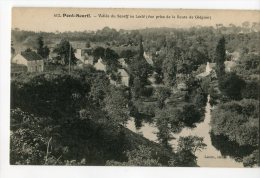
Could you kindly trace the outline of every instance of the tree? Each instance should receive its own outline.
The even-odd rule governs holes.
[[[174,165],[188,167],[196,167],[197,165],[197,158],[195,154],[197,150],[198,151],[199,151],[205,148],[207,145],[203,143],[203,137],[191,136],[187,136],[189,137],[180,137],[178,141],[178,145],[177,149],[176,156],[171,159],[170,161],[170,165]]]
[[[259,161],[259,150],[255,150],[253,153],[248,156],[244,157],[243,160],[243,165],[246,167],[254,167],[256,165],[260,166],[258,165],[260,164]]]
[[[197,157],[189,151],[182,150],[178,152],[177,152],[173,158],[169,160],[169,166],[173,166],[186,167],[195,167],[199,166],[197,164]]]
[[[152,73],[152,68],[146,61],[143,55],[144,52],[143,47],[142,37],[140,37],[139,51],[139,55],[135,57],[132,61],[129,66],[130,72],[134,79],[132,80],[139,80],[141,86],[145,86],[148,82],[147,80],[148,76]]]
[[[133,81],[132,88],[131,86],[133,97],[135,98],[139,98],[142,94],[142,89],[144,88],[144,84],[141,82],[140,78],[136,77],[135,77]]]
[[[234,152],[235,153],[239,152],[241,146],[241,152],[238,156],[243,158],[243,164],[246,166],[253,166],[257,164],[257,160],[259,156],[258,154],[259,134],[259,104],[258,100],[248,99],[244,99],[239,101],[232,101],[220,104],[219,104],[217,108],[213,110],[212,115],[211,121],[212,131],[213,135],[218,136],[226,137],[228,141],[224,142],[222,138],[220,143],[225,146],[229,143],[226,142],[233,142],[231,146],[234,145],[230,153],[228,148],[228,155],[232,156]]]
[[[156,119],[156,125],[158,129],[158,132],[156,133],[159,143],[164,147],[168,149],[171,149],[171,147],[169,143],[170,140],[172,140],[171,131],[169,120],[169,118],[167,117],[163,117]]]
[[[110,73],[117,72],[118,67],[119,69],[119,64],[118,60],[119,56],[115,51],[109,48],[106,48],[105,51],[105,55],[103,59],[104,63],[105,62],[107,66],[107,72]]]
[[[222,36],[218,42],[216,49],[216,55],[215,59],[216,63],[216,71],[217,75],[219,78],[225,74],[225,64],[224,64],[226,56],[225,41],[224,35],[223,38]]]
[[[242,97],[243,98],[245,98],[250,99],[248,98],[254,99],[258,99],[259,97],[260,85],[258,81],[247,81],[244,88],[243,88],[241,93]]]
[[[55,129],[51,124],[51,118],[40,118],[30,113],[24,112],[20,109],[11,109],[11,125],[10,148],[10,164],[37,165],[44,164],[48,162],[48,158],[53,157],[56,163],[57,157],[55,159],[55,152],[54,154],[48,151],[48,144],[51,137],[52,133]]]
[[[163,80],[167,87],[168,86],[172,86],[176,84],[176,77],[177,71],[177,67],[176,63],[173,60],[167,59],[165,61],[164,59],[162,70],[163,68]]]
[[[122,50],[121,54],[120,52],[120,57],[123,58],[129,59],[127,60],[128,62],[130,58],[133,58],[135,54],[135,52],[129,49],[125,50]]]
[[[212,130],[215,135],[224,135],[228,137],[232,141],[236,141],[240,145],[251,145],[255,147],[257,146],[258,138],[258,131],[259,127],[258,124],[252,124],[258,122],[259,103],[257,100],[249,99],[244,99],[240,101],[232,101],[224,103],[219,105],[217,109],[212,112],[212,121],[211,119]]]
[[[175,59],[173,54],[171,53],[167,53],[166,58],[163,62],[162,68],[163,74],[163,80],[166,86],[173,86],[177,83],[176,82],[177,66],[176,59]]]
[[[241,92],[242,90],[245,86],[245,81],[237,75],[236,74],[236,73],[231,72],[233,73],[229,73],[224,76],[221,77],[221,80],[219,80],[219,88],[220,90],[223,94],[231,99],[237,100],[241,99]]]
[[[157,88],[155,94],[158,100],[158,105],[161,110],[165,105],[165,101],[169,96],[170,98],[171,92],[168,88],[164,87],[159,87],[161,88]]]
[[[95,48],[93,52],[93,54],[95,62],[97,62],[98,59],[101,58],[103,59],[105,56],[105,48],[99,46]]]
[[[24,74],[12,80],[11,86],[11,108],[15,108],[18,107],[25,111],[36,114],[42,116],[51,116],[60,118],[64,115],[74,115],[79,108],[81,104],[85,102],[85,95],[87,95],[90,89],[89,83],[83,83],[81,79],[76,76],[58,73],[43,73],[41,74]]]
[[[31,48],[27,48],[24,52],[32,52],[32,49]]]
[[[109,91],[109,87],[110,83],[108,78],[104,72],[99,72],[95,74],[95,75],[90,78],[91,82],[90,96],[92,101],[93,101],[93,104],[100,106],[103,102],[106,96]]]
[[[152,149],[143,145],[139,145],[138,148],[131,151],[127,151],[126,153],[128,160],[127,162],[123,162],[111,161],[112,160],[107,161],[106,165],[111,166],[162,166],[162,164],[158,162],[158,159],[154,158],[152,151]]]
[[[50,50],[49,49],[46,45],[45,47],[44,44],[43,37],[41,36],[40,35],[37,39],[37,54],[38,54],[44,58],[47,58],[49,55]]]
[[[188,74],[189,73],[193,70],[197,70],[197,69],[200,65],[205,64],[208,60],[208,58],[205,53],[207,52],[206,50],[208,49],[204,48],[202,48],[204,49],[200,51],[196,48],[199,48],[197,47],[198,46],[194,47],[190,50],[188,52],[188,57],[185,57],[188,59],[189,63],[187,64],[188,69],[185,70],[188,70]]]
[[[166,148],[170,148],[169,142],[172,138],[172,133],[178,133],[183,127],[182,118],[181,120],[182,115],[180,110],[175,108],[164,108],[162,109],[158,109],[156,112],[155,118],[156,122],[156,125],[158,129],[157,136],[160,143]]]
[[[152,73],[152,69],[150,65],[144,60],[146,59],[141,59],[135,58],[129,66],[130,70],[130,72],[133,76],[135,78],[139,78],[140,80],[143,84],[147,84],[147,80],[148,76]]]
[[[54,50],[54,52],[58,54],[59,55],[61,59],[63,64],[68,65],[69,63],[74,64],[76,64],[77,58],[75,57],[74,50],[72,46],[68,40],[62,39],[59,44],[58,44]]]
[[[193,154],[197,153],[196,152],[196,151],[200,151],[206,147],[207,146],[204,142],[203,144],[203,137],[191,136],[187,136],[189,137],[180,137],[178,141],[178,146],[177,150],[180,151],[182,150],[189,151]]]
[[[184,122],[186,126],[190,127],[194,127],[196,122],[199,122],[201,117],[199,110],[197,109],[195,105],[191,104],[185,104],[183,107],[182,115],[183,117],[183,122]]]
[[[206,105],[207,101],[207,95],[204,93],[202,92],[198,92],[200,93],[197,93],[193,99],[193,101],[196,107],[198,108],[202,108]]]
[[[129,65],[129,67],[130,73],[132,77],[132,81],[133,81],[130,85],[132,89],[133,93],[136,98],[140,96],[142,96],[143,93],[147,93],[143,91],[146,89],[144,88],[148,83],[147,79],[152,72],[152,68],[146,61],[143,56],[136,56]]]
[[[143,41],[142,36],[140,36],[139,49],[139,59],[140,59],[144,58],[144,54]]]
[[[111,87],[108,94],[106,96],[104,100],[104,104],[105,104],[104,110],[108,113],[109,118],[116,124],[120,124],[125,125],[128,119],[129,119],[129,115],[127,105],[128,105],[128,101],[122,90],[119,89],[114,87]]]

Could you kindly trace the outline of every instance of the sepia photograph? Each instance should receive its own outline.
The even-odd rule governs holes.
[[[97,8],[25,7],[12,7],[11,51],[10,114],[10,165],[95,166],[130,166],[153,167],[197,167],[254,168],[259,167],[259,111],[260,29],[260,10],[215,10],[157,9]]]

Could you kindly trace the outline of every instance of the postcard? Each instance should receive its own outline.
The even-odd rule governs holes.
[[[206,10],[160,9],[95,8],[16,7],[12,8],[11,53],[10,161],[10,165],[118,166],[180,167],[259,167],[259,95],[260,39],[260,12],[256,10]]]

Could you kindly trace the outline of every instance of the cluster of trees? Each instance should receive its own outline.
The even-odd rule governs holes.
[[[218,79],[219,88],[223,95],[230,100],[239,100],[243,98],[252,98],[257,99],[259,91],[259,82],[256,80],[259,80],[257,76],[259,71],[260,63],[259,64],[260,54],[250,53],[249,50],[245,53],[241,54],[238,62],[236,62],[236,65],[232,71],[228,73],[225,72],[225,63],[226,57],[225,39],[223,36],[219,41],[216,50],[216,72]]]
[[[167,164],[170,166],[191,167],[198,167],[195,154],[195,152],[203,149],[207,146],[203,143],[203,137],[189,136],[187,137],[181,137],[178,141],[178,146],[176,152],[170,159]],[[159,161],[160,159],[154,151],[150,148],[143,145],[140,145],[137,149],[130,151],[126,151],[127,161],[125,162],[121,162],[110,160],[106,162],[106,165],[111,166],[163,166]]]
[[[259,121],[259,104],[257,100],[251,99],[244,99],[240,101],[232,101],[221,104],[219,104],[217,108],[213,111],[211,123],[212,127],[212,132],[216,135],[223,135],[227,137],[231,141],[233,141],[239,144],[239,146],[248,146],[254,149],[251,152],[244,156],[243,162],[245,166],[253,166],[258,164],[258,157],[253,156],[258,154],[259,125],[257,124]]]
[[[114,76],[113,80],[116,76],[115,77],[117,70],[120,66],[118,59],[119,59],[119,56],[113,49],[109,48],[105,48],[98,46],[93,51],[94,63],[96,63],[100,57],[105,64],[107,69],[107,73],[113,77]]]
[[[40,32],[40,34],[46,41],[49,45],[53,39],[54,40],[65,38],[71,41],[79,41],[104,42],[114,46],[123,45],[138,45],[139,39],[139,33],[146,39],[150,39],[145,41],[145,45],[149,50],[158,49],[165,44],[165,37],[172,33],[176,34],[181,41],[181,36],[190,36],[190,38],[198,37],[202,39],[206,40],[206,45],[214,51],[214,45],[211,43],[216,40],[215,34],[220,33],[225,34],[230,40],[230,45],[228,45],[228,50],[234,51],[237,46],[242,47],[248,46],[252,49],[257,50],[257,43],[256,43],[257,32],[259,32],[259,23],[252,23],[246,22],[236,27],[233,23],[228,26],[224,26],[223,24],[216,24],[216,27],[201,27],[197,28],[195,27],[187,29],[162,28],[158,29],[154,28],[138,30],[117,30],[112,28],[106,27],[95,32],[94,31],[72,32]],[[13,39],[17,42],[18,41],[28,45],[33,45],[33,41],[37,38],[38,34],[34,32],[30,31],[25,31],[17,29],[13,29],[12,32]],[[241,38],[245,39],[247,40],[241,40]],[[239,39],[237,37],[239,33]],[[243,41],[242,44],[239,42]]]
[[[43,37],[41,36],[40,35],[37,39],[37,46],[36,51],[37,49],[37,54],[38,54],[44,58],[45,60],[49,55],[50,51],[48,47],[45,45],[44,44]]]
[[[216,62],[216,73],[222,102],[213,113],[212,126],[213,134],[222,135],[242,146],[251,146],[254,150],[244,157],[244,166],[251,166],[256,164],[258,128],[256,124],[259,84],[256,80],[259,70],[259,56],[257,52],[255,43],[260,32],[255,31],[257,24],[249,28],[245,23],[243,27],[217,25],[217,29],[210,27],[191,28],[186,30],[162,28],[158,29],[148,29],[127,31],[111,29],[107,27],[94,33],[88,32],[40,33],[40,37],[35,38],[36,33],[16,30],[12,31],[15,40],[37,49],[37,53],[45,58],[49,55],[49,48],[44,44],[50,44],[52,40],[57,38],[62,39],[53,51],[57,54],[56,60],[65,66],[69,64],[76,64],[77,60],[70,42],[77,40],[86,40],[86,47],[93,46],[89,43],[101,42],[107,45],[93,48],[94,63],[100,57],[107,66],[107,73],[95,70],[92,66],[86,66],[82,69],[72,71],[69,75],[64,72],[58,72],[35,74],[22,74],[12,79],[11,86],[11,132],[11,164],[71,164],[76,165],[93,164],[159,166],[163,165],[178,166],[196,166],[196,151],[205,147],[202,138],[194,137],[179,138],[177,151],[173,154],[169,143],[174,134],[180,132],[183,127],[194,127],[196,123],[202,121],[207,93],[211,93],[210,81],[206,79],[201,82],[194,77],[201,68],[207,61]],[[158,127],[157,137],[162,149],[171,154],[167,156],[166,161],[155,155],[150,147],[135,145],[128,149],[132,139],[137,139],[139,143],[144,143],[142,139],[132,138],[126,134],[132,135],[124,128],[130,115],[137,116],[143,114],[149,115]],[[120,66],[118,59],[123,57],[128,65],[125,69],[130,73],[130,87],[119,87],[111,86],[108,76],[118,81],[117,70]],[[226,48],[231,52],[238,51],[243,55],[232,73],[225,73]],[[153,65],[148,64],[144,56],[146,50],[153,59]],[[152,75],[155,79],[155,85],[160,83],[161,87],[153,87],[148,79]],[[184,83],[186,86],[183,92],[176,88],[179,83]],[[125,47],[119,52],[113,49],[119,46]],[[139,45],[139,51],[129,47]],[[220,33],[225,34],[219,39]],[[244,41],[241,45],[239,40]],[[81,144],[86,145],[83,149]],[[241,30],[246,32],[240,34]]]
[[[70,64],[76,64],[77,60],[77,58],[75,56],[74,51],[75,51],[69,41],[65,39],[62,39],[57,45],[53,51],[55,53],[58,55],[55,59],[55,60],[59,61],[59,63],[67,65]]]
[[[84,69],[75,71],[70,75],[58,72],[54,73],[28,74],[22,74],[12,79],[11,86],[11,162],[13,164],[66,164],[72,160],[76,160],[78,165],[84,159],[90,164],[104,164],[106,159],[114,157],[120,159],[121,149],[124,139],[124,134],[119,134],[121,129],[119,130],[117,125],[121,123],[122,112],[115,112],[121,110],[114,104],[119,104],[120,107],[126,107],[126,102],[121,93],[109,88],[109,80],[103,72],[96,71],[91,66]],[[107,145],[114,145],[114,148],[104,147],[103,143],[98,143],[102,140],[107,140]],[[102,158],[97,154],[101,152],[107,155],[107,158]],[[106,130],[105,125],[112,128]],[[84,154],[91,157],[85,158]],[[85,147],[82,151],[79,149]],[[86,141],[89,146],[85,145]],[[105,136],[110,138],[102,138]],[[110,149],[115,151],[109,151]]]
[[[160,164],[154,153],[152,153],[152,149],[143,145],[141,145],[136,149],[131,151],[127,151],[126,154],[127,158],[127,162],[121,162],[110,160],[106,162],[106,165],[111,166],[162,166],[161,162]]]
[[[178,165],[182,167],[197,167],[196,154],[195,156],[196,151],[200,151],[206,147],[207,145],[203,143],[203,139],[202,137],[192,136],[188,136],[186,137],[180,137],[178,141],[178,148],[177,146],[176,156],[170,160],[170,165]]]
[[[224,68],[225,54],[225,40],[223,36],[219,41],[216,51],[216,63],[216,70],[218,78],[218,86],[220,93],[218,96],[221,102],[215,110],[213,110],[211,123],[213,138],[217,140],[217,137],[225,138],[227,146],[232,142],[232,150],[235,150],[235,153],[239,152],[239,154],[228,153],[238,160],[243,160],[244,167],[245,166],[251,167],[259,164],[259,152],[258,147],[259,141],[259,100],[259,78],[256,76],[259,71],[259,54],[255,53],[251,46],[242,52],[240,50],[240,57],[236,63],[236,65],[231,72],[225,72]],[[219,150],[223,150],[220,146]]]
[[[141,136],[135,135],[126,129],[124,127],[129,117],[128,104],[129,103],[128,96],[129,92],[126,88],[114,87],[109,84],[109,80],[104,72],[96,71],[92,66],[88,66],[81,70],[73,70],[71,74],[59,72],[47,72],[38,74],[25,73],[12,78],[11,87],[11,164],[28,164],[33,165],[37,164],[74,165],[131,165],[154,166],[168,165],[173,166],[191,166],[183,156],[183,150],[175,154],[170,150],[161,151],[165,148],[149,142]],[[179,130],[181,126],[179,127],[180,122],[173,117],[171,121],[173,131]],[[196,163],[196,158],[193,151],[193,156],[189,158],[193,160],[193,167]],[[151,152],[154,146],[157,153]],[[146,147],[140,146],[140,143],[145,143]],[[164,118],[159,120],[163,122]],[[164,152],[168,154],[163,156]]]
[[[171,147],[169,143],[174,137],[173,133],[174,134],[175,134],[181,131],[184,127],[188,127],[192,128],[196,126],[194,125],[200,121],[201,121],[202,115],[194,104],[185,104],[182,109],[174,108],[170,106],[157,110],[154,118],[158,129],[157,136],[160,143],[166,148],[171,149]]]

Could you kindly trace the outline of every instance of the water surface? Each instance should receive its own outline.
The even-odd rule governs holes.
[[[204,143],[208,146],[204,149],[195,153],[197,157],[197,164],[202,167],[243,167],[243,164],[241,162],[237,162],[232,158],[228,156],[223,156],[220,151],[217,150],[212,144],[210,132],[211,128],[210,126],[211,112],[212,107],[209,103],[209,100],[210,96],[208,96],[208,100],[205,111],[205,118],[203,122],[197,124],[195,128],[191,129],[192,128],[184,128],[179,134],[175,134],[173,135],[176,139],[171,140],[170,143],[173,149],[176,149],[179,137],[194,136],[203,137],[204,139]],[[157,138],[156,133],[158,130],[155,126],[154,124],[144,123],[140,129],[136,129],[135,126],[134,118],[132,118],[128,121],[127,128],[137,133],[141,134],[146,138],[152,141],[157,142],[158,142]]]

